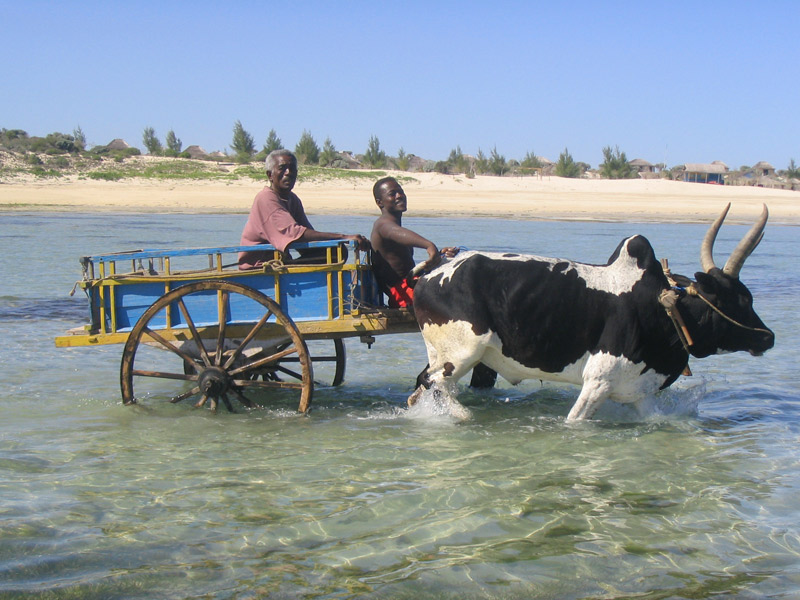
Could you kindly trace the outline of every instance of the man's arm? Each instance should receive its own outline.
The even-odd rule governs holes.
[[[336,240],[353,240],[357,242],[359,249],[366,250],[369,248],[369,242],[362,234],[344,234],[318,231],[310,228],[306,228],[302,235],[296,241],[306,242]]]

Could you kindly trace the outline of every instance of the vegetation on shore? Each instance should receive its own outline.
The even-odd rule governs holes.
[[[58,133],[49,135],[45,138],[32,138],[20,130],[2,130],[0,137],[0,181],[30,176],[40,179],[75,177],[86,180],[117,181],[128,179],[230,181],[243,180],[266,181],[266,174],[261,161],[233,162],[224,157],[209,159],[192,159],[189,155],[179,153],[167,154],[162,149],[161,156],[143,156],[137,148],[121,148],[97,147],[87,150],[72,136]],[[334,179],[363,180],[373,181],[388,174],[382,170],[359,170],[311,165],[306,164],[299,174],[299,181]]]
[[[262,163],[268,152],[284,146],[274,129],[270,131],[261,150],[257,152],[254,137],[247,132],[240,121],[235,121],[230,153],[207,153],[198,146],[183,147],[183,143],[172,130],[167,132],[164,145],[159,139],[154,128],[149,126],[143,129],[142,142],[149,156],[142,156],[140,150],[120,140],[87,149],[85,136],[79,126],[70,134],[55,132],[42,137],[32,136],[22,129],[0,129],[0,181],[24,177],[45,178],[73,177],[111,181],[131,179],[235,181],[240,179],[267,180]],[[619,148],[603,147],[604,160],[595,171],[586,163],[575,161],[566,147],[555,164],[530,152],[521,160],[507,159],[494,146],[487,156],[480,148],[475,157],[464,154],[459,146],[453,149],[447,159],[442,161],[424,160],[400,148],[396,156],[389,156],[381,147],[377,136],[371,136],[365,154],[357,155],[337,150],[330,138],[326,138],[321,149],[309,131],[304,131],[294,150],[301,165],[300,180],[350,179],[376,179],[387,174],[382,169],[464,175],[469,178],[479,174],[499,176],[552,175],[571,178],[590,176],[608,179],[639,178],[641,173]],[[648,177],[677,178],[683,174],[679,167],[670,169],[663,165],[651,165],[653,170]],[[787,169],[775,174],[786,181],[800,179],[800,170],[792,158]],[[742,166],[737,175],[743,175],[750,167]]]

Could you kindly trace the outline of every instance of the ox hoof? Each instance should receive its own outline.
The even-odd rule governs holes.
[[[415,391],[415,392],[410,395],[407,400],[408,406],[411,407],[415,405],[425,390],[425,388],[420,385]]]

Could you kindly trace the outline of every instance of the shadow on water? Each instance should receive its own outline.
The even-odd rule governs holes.
[[[87,318],[87,303],[83,292],[77,292],[73,297],[53,298],[30,298],[7,296],[0,296],[0,321],[30,320],[38,319],[74,321],[76,325],[83,324]]]

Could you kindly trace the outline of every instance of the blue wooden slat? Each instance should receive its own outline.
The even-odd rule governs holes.
[[[267,244],[258,244],[260,245],[198,248],[168,249],[145,249],[81,257],[81,262],[88,261],[96,262],[134,260],[154,258],[219,254],[224,254],[258,250],[275,251],[274,246]],[[298,249],[332,247],[343,243],[340,239],[339,240],[325,241],[302,243],[292,243],[289,249]]]

